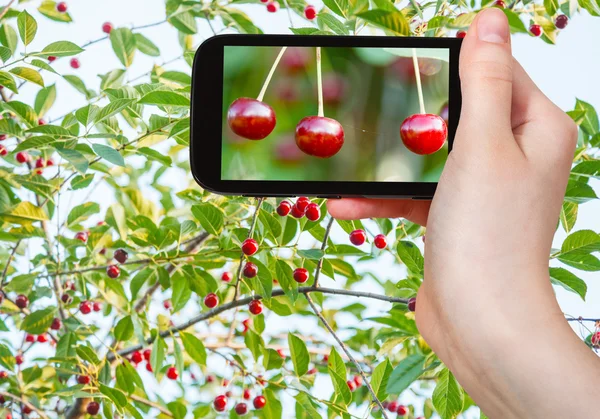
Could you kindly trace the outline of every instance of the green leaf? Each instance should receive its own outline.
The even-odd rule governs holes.
[[[205,347],[201,340],[195,336],[189,333],[185,332],[180,332],[180,336],[185,350],[190,357],[198,364],[204,366],[206,365],[207,356]]]
[[[95,120],[100,109],[97,105],[88,105],[78,109],[75,113],[76,118],[80,123],[86,127],[92,123]]]
[[[135,391],[135,386],[131,375],[127,369],[126,365],[124,365],[129,363],[126,361],[118,365],[115,372],[116,380],[117,387],[125,392],[125,393],[130,394]]]
[[[30,44],[33,40],[36,34],[37,30],[37,23],[35,19],[24,9],[17,17],[17,23],[19,32],[21,39],[26,46]]]
[[[40,89],[36,96],[34,104],[34,108],[39,117],[43,117],[46,113],[53,105],[56,99],[56,88],[55,83],[45,88]]]
[[[47,57],[50,56],[60,57],[71,56],[76,55],[84,51],[84,50],[75,44],[69,41],[57,41],[59,42],[54,42],[45,47],[41,52],[33,55],[39,55]]]
[[[571,272],[563,268],[554,268],[549,268],[550,274],[550,279],[552,284],[560,286],[569,291],[578,294],[585,302],[585,298],[587,291],[587,286],[585,282]]]
[[[265,370],[280,369],[284,361],[283,359],[276,350],[269,348],[264,348],[263,355],[263,365]]]
[[[395,35],[400,36],[408,36],[410,32],[410,29],[405,17],[399,10],[392,10],[374,9],[359,14],[356,16],[373,25],[389,31]]]
[[[60,156],[72,164],[75,169],[82,174],[85,174],[89,166],[89,162],[84,156],[84,155],[79,152],[75,150],[63,148],[57,148],[56,150]]]
[[[323,250],[319,249],[299,249],[298,251],[298,255],[303,258],[314,260],[318,260],[322,258],[323,257],[325,253]]]
[[[573,228],[577,220],[578,210],[578,206],[576,203],[568,202],[564,202],[561,209],[560,218],[561,225],[562,225],[565,232],[569,233]]]
[[[44,87],[44,82],[42,77],[39,72],[31,68],[25,67],[15,67],[9,70],[9,71],[16,76],[27,81],[40,85],[42,87]]]
[[[10,348],[4,344],[0,343],[0,364],[9,370],[13,371],[15,364],[15,358]]]
[[[135,44],[138,50],[142,53],[149,56],[156,57],[160,56],[160,51],[158,47],[151,41],[143,35],[137,32],[134,36],[135,40]]]
[[[328,27],[330,29],[335,33],[339,35],[347,35],[349,32],[348,28],[344,24],[331,15],[322,13],[319,14],[317,19],[320,26],[324,27]]]
[[[383,400],[387,398],[387,394],[386,390],[392,370],[392,367],[389,361],[387,359],[382,362],[374,369],[370,379],[370,384],[378,399]]]
[[[16,31],[8,24],[5,23],[0,26],[0,43],[6,47],[11,50],[11,55],[15,53],[18,43],[18,39]]]
[[[179,280],[172,283],[172,296],[171,300],[173,305],[173,313],[175,313],[182,309],[187,303],[191,296],[192,292],[189,285],[188,281],[183,278]]]
[[[439,375],[437,384],[432,396],[433,405],[442,419],[455,419],[462,410],[463,404],[463,391],[451,372],[445,367]]]
[[[304,28],[290,28],[293,34],[298,35],[308,35],[315,34],[313,33],[320,31],[316,28],[312,27],[308,27]]]
[[[136,48],[136,40],[130,29],[126,28],[116,28],[111,30],[109,36],[113,50],[122,64],[126,67],[128,67],[132,64]]]
[[[131,316],[126,316],[119,320],[119,321],[115,327],[114,332],[115,339],[117,342],[124,341],[131,339],[134,333],[134,327],[133,322]]]
[[[98,203],[92,202],[86,202],[86,203],[73,207],[69,214],[67,218],[67,226],[70,228],[89,218],[90,215],[96,214],[100,212],[100,207]]]
[[[245,13],[237,9],[232,8],[224,7],[221,11],[220,15],[223,21],[234,26],[240,33],[253,34],[262,34],[263,32],[252,21]]]
[[[191,209],[194,216],[200,223],[204,230],[213,235],[217,236],[222,230],[224,223],[224,216],[221,210],[220,210],[211,203],[201,203],[191,207]]]
[[[12,51],[8,48],[4,46],[0,46],[0,59],[5,63],[9,61],[12,55]]]
[[[125,167],[125,162],[123,156],[115,149],[109,146],[100,144],[93,144],[92,147],[93,151],[99,156],[103,158],[109,162],[122,167]]]
[[[403,359],[394,369],[390,376],[385,390],[390,394],[397,395],[401,394],[405,390],[416,380],[423,374],[424,370],[425,356],[418,354],[413,354]]]
[[[95,351],[90,347],[86,345],[80,345],[75,348],[78,357],[94,365],[99,365],[100,361]]]
[[[37,335],[45,333],[49,328],[55,316],[56,311],[56,307],[49,307],[44,309],[33,312],[26,316],[21,325],[21,330],[33,335]]]
[[[167,349],[167,345],[164,341],[164,339],[158,336],[155,341],[152,348],[150,361],[155,377],[159,373],[164,363],[165,353]]]
[[[32,59],[31,63],[30,64],[34,66],[45,70],[58,75],[59,74],[52,66],[45,62],[39,59]]]
[[[48,220],[48,216],[44,210],[36,206],[32,203],[28,201],[22,201],[9,210],[0,214],[0,220],[7,222],[22,224],[28,224],[35,221],[39,221]]]
[[[580,125],[581,129],[588,135],[593,135],[600,130],[598,116],[596,111],[592,105],[577,98],[575,108],[577,110],[581,110],[585,111],[585,116],[583,120]]]
[[[247,330],[244,336],[244,341],[246,346],[252,354],[255,361],[257,361],[261,355],[264,347],[264,343],[261,336],[256,333],[252,330]]]
[[[528,30],[523,22],[520,18],[518,14],[507,8],[503,9],[503,11],[507,17],[511,31],[511,32],[516,33],[528,33]],[[545,0],[548,1],[557,1],[555,0]]]
[[[346,369],[344,362],[338,352],[332,347],[329,357],[328,364],[328,372],[332,380],[336,395],[341,397],[343,404],[348,405],[352,400],[352,396],[346,382],[347,378]]]
[[[86,188],[91,183],[94,178],[94,174],[89,174],[87,175],[82,175],[84,176],[79,175],[75,176],[71,181],[70,186],[72,190],[76,190]]]
[[[156,161],[160,163],[164,166],[170,167],[172,164],[172,159],[167,155],[166,155],[148,147],[143,147],[136,149],[137,153],[144,155],[150,160]]]
[[[585,183],[578,181],[573,180],[569,180],[565,194],[565,201],[581,204],[589,201],[598,198],[593,188],[589,185]]]
[[[399,241],[397,248],[397,252],[400,259],[406,266],[409,271],[414,274],[422,277],[424,269],[424,260],[420,250],[417,245],[412,242],[406,241]]]
[[[1,85],[9,89],[16,94],[18,93],[18,88],[15,80],[11,74],[5,71],[0,71],[0,85]]]
[[[143,104],[164,106],[165,105],[190,107],[190,102],[189,98],[177,93],[170,91],[153,91],[148,93],[141,98],[137,103]]]
[[[303,415],[302,417],[306,419],[321,419],[322,417],[314,406],[312,401],[306,393],[300,392],[295,397],[297,403],[301,406]]]
[[[132,99],[115,99],[107,105],[98,111],[98,112],[93,119],[94,124],[97,124],[103,121],[120,112],[133,103],[135,101]]]
[[[94,91],[88,90],[85,84],[81,78],[75,75],[64,75],[63,78],[73,87],[78,91],[84,95],[87,99],[91,99],[94,95]]]
[[[57,3],[52,0],[44,0],[40,6],[39,5],[38,11],[43,15],[52,20],[60,22],[71,22],[72,18],[68,12],[59,12],[56,7]]]
[[[544,0],[543,4],[549,16],[554,16],[559,9],[560,6],[558,0]]]
[[[127,223],[125,217],[125,211],[122,205],[117,202],[109,207],[106,214],[105,221],[118,232],[122,240],[128,240],[127,233],[128,232]]]
[[[103,384],[99,384],[99,388],[100,392],[109,398],[117,407],[122,408],[128,405],[128,400],[123,392],[115,388],[110,388]]]
[[[572,253],[587,254],[600,251],[600,234],[597,233],[591,230],[580,230],[569,235],[564,241],[561,247],[561,251],[559,257]]]
[[[30,127],[38,125],[38,117],[34,109],[28,105],[19,101],[14,100],[9,102],[4,105],[6,109],[11,110],[24,122]]]
[[[168,20],[174,27],[184,34],[193,35],[197,33],[197,27],[195,17],[190,11],[186,11],[175,14],[169,17]]]
[[[589,161],[584,161],[576,165],[571,171],[572,174],[580,176],[600,178],[600,160],[587,160]]]
[[[579,0],[579,4],[582,8],[586,10],[593,16],[600,16],[600,3],[596,0]]]
[[[325,6],[329,8],[332,12],[343,18],[347,18],[347,13],[349,8],[349,4],[348,0],[324,0],[323,2]]]
[[[294,370],[297,376],[301,376],[305,374],[308,370],[310,360],[310,356],[308,352],[307,348],[303,340],[292,333],[288,333],[288,343],[290,350],[291,354],[291,358],[294,366]]]

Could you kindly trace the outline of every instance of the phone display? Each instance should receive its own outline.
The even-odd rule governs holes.
[[[253,195],[386,196],[431,197],[450,152],[460,110],[460,88],[458,78],[458,58],[460,43],[458,39],[260,35],[211,37],[196,53],[193,70],[191,134],[191,160],[193,176],[203,187],[219,193]]]

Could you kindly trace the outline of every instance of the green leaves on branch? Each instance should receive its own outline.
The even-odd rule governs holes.
[[[373,9],[359,14],[356,16],[373,25],[382,29],[391,35],[400,36],[408,36],[410,33],[409,25],[403,13],[398,10]]]
[[[55,316],[56,311],[56,307],[49,307],[44,309],[33,312],[26,316],[21,325],[21,329],[25,332],[33,335],[37,335],[45,333],[49,328]]]
[[[17,23],[19,32],[21,39],[25,45],[29,45],[33,40],[37,32],[37,23],[35,19],[24,9],[17,17]]]
[[[441,419],[455,419],[462,410],[464,401],[464,393],[462,388],[453,375],[447,368],[444,368],[439,375],[437,384],[432,396],[433,404]]]
[[[130,29],[126,28],[116,28],[111,31],[109,36],[113,50],[119,60],[125,67],[129,67],[132,63],[136,49],[136,39]]]
[[[310,360],[310,356],[303,340],[294,334],[288,333],[288,344],[290,349],[292,361],[294,366],[294,370],[297,376],[301,376],[305,374],[308,370]]]

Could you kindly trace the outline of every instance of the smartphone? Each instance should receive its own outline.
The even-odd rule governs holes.
[[[431,199],[452,145],[460,114],[461,98],[458,65],[461,39],[363,36],[275,35],[220,35],[206,40],[195,53],[192,76],[190,158],[193,177],[203,188],[219,194],[253,196],[377,197]]]

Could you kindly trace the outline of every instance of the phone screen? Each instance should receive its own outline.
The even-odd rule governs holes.
[[[449,66],[450,52],[448,48],[277,47],[259,46],[225,46],[223,56],[223,113],[221,167],[221,180],[368,182],[438,182],[449,151],[448,137]]]

